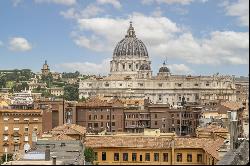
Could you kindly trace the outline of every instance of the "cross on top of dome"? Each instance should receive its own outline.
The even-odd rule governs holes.
[[[130,26],[127,32],[127,35],[124,37],[136,37],[134,28],[132,24],[132,21],[130,21]]]

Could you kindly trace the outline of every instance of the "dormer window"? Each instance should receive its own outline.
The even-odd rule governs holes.
[[[105,87],[109,87],[109,83],[105,83]]]
[[[144,84],[143,83],[139,83],[137,84],[141,87],[143,87]]]

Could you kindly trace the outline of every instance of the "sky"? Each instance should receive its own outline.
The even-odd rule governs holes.
[[[47,60],[51,70],[59,72],[74,72],[77,70],[84,74],[94,74],[107,75],[109,72],[109,65],[112,58],[114,49],[117,43],[125,37],[130,21],[132,21],[135,29],[136,36],[143,41],[147,48],[152,65],[154,76],[162,65],[163,61],[167,59],[167,65],[173,74],[210,75],[218,73],[225,75],[249,76],[249,0],[0,0],[0,69],[19,69],[28,68],[35,72],[39,72],[45,60]]]

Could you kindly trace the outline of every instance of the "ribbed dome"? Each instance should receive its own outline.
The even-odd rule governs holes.
[[[166,67],[161,67],[159,70],[159,72],[170,72],[170,70]]]
[[[163,65],[159,70],[159,72],[170,72],[169,68],[167,66],[166,68],[166,63],[164,61]]]
[[[124,39],[123,39],[119,42],[115,48],[113,55],[114,56],[135,56],[144,57],[144,56],[148,57],[148,53],[146,47],[142,41],[136,38],[135,32],[133,26],[132,27],[132,22],[130,22],[130,26],[127,32],[127,34]]]

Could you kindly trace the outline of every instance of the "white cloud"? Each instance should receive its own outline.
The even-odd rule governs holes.
[[[195,38],[192,33],[184,29],[166,17],[156,17],[146,16],[135,12],[134,14],[125,19],[117,18],[98,18],[100,17],[85,19],[78,19],[78,24],[80,33],[76,32],[72,36],[74,41],[78,46],[101,52],[102,51],[112,52],[116,45],[125,35],[131,19],[133,20],[133,24],[138,38],[142,40],[147,46],[150,56],[156,56],[167,57],[175,59],[183,60],[186,62],[194,64],[213,64],[211,65],[230,64],[238,65],[241,64],[248,64],[249,56],[248,57],[249,49],[249,43],[248,32],[220,31],[215,31],[202,38]]]
[[[97,0],[97,3],[102,4],[111,4],[114,8],[119,9],[122,7],[121,2],[120,4],[119,0]]]
[[[37,3],[52,3],[64,5],[68,6],[75,5],[76,4],[76,0],[33,0]]]
[[[174,74],[179,74],[177,75],[181,74],[185,75],[188,74],[192,74],[194,73],[189,67],[184,64],[172,64],[167,66],[169,67],[171,73]]]
[[[9,41],[9,49],[13,51],[28,51],[32,49],[32,47],[30,43],[24,38],[20,37],[13,37],[15,38],[11,38]]]
[[[14,7],[16,7],[23,1],[21,0],[12,0],[12,3]]]
[[[195,0],[142,0],[142,2],[141,0],[142,4],[144,4],[148,5],[154,3],[163,4],[161,3],[171,4],[175,4],[175,3],[183,5],[187,5],[194,1]]]
[[[59,13],[64,16],[66,18],[74,19],[85,18],[90,18],[98,15],[99,14],[104,12],[104,9],[94,4],[89,4],[86,8],[82,9],[70,8],[66,11],[63,11]]]
[[[105,75],[109,73],[109,69],[110,59],[104,59],[101,64],[89,62],[79,63],[81,62],[65,63],[57,65],[56,66],[60,68],[62,68],[69,71],[76,71],[76,70],[82,73],[83,74],[98,74]]]
[[[0,47],[4,45],[2,41],[0,39]]]
[[[249,0],[237,0],[237,2],[231,3],[230,3],[227,1],[225,1],[224,5],[222,6],[224,6],[226,10],[226,14],[230,16],[233,16],[238,17],[239,21],[242,26],[249,26]]]
[[[157,17],[161,17],[163,12],[160,7],[158,7],[155,9],[156,10],[152,12],[151,15]]]

